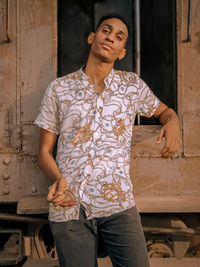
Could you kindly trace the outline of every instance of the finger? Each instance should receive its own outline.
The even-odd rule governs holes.
[[[165,148],[161,153],[161,157],[163,158],[167,158],[171,156],[172,154],[173,156],[173,154],[170,148]]]
[[[160,157],[165,158],[166,158],[170,157],[171,153],[173,156],[173,154],[169,148],[165,148],[165,149],[161,151],[160,155]]]
[[[161,157],[164,158],[168,158],[172,157],[175,153],[175,150],[171,148],[170,148],[167,150],[163,153],[162,153]]]
[[[179,150],[179,143],[176,143],[175,148],[175,152],[176,154]]]
[[[171,157],[177,153],[179,148],[179,143],[176,138],[172,138],[171,143],[169,149],[169,153],[168,157]]]
[[[57,181],[58,185],[57,193],[60,195],[61,194],[68,189],[67,182],[67,181],[64,177],[62,178]]]
[[[160,132],[157,139],[156,143],[159,144],[161,143],[163,138],[164,138],[164,129],[165,131],[164,127],[163,127]]]
[[[163,149],[162,149],[160,154],[162,158],[163,157],[166,158],[170,156],[171,154],[172,153],[173,153],[175,145],[175,141],[174,138],[171,138],[171,135],[166,135],[165,142]]]
[[[177,153],[179,149],[179,143],[175,138],[169,139],[169,138],[167,139],[166,137],[166,142],[162,150],[161,151],[159,156],[163,158],[167,158],[171,157]]]
[[[73,206],[75,204],[71,199],[67,198],[67,200],[65,197],[64,199],[60,199],[59,201],[54,202],[54,206],[60,206],[64,207],[69,206]]]
[[[176,140],[173,140],[171,151],[170,155],[168,156],[171,157],[176,154],[178,150],[177,149],[177,144]]]
[[[169,148],[166,142],[165,144],[161,151],[160,150],[160,155],[158,156],[162,157],[166,157],[167,153],[168,155]]]
[[[160,157],[162,158],[166,158],[165,159],[169,157],[169,153],[167,152],[163,153],[162,153]]]
[[[56,193],[56,188],[57,186],[55,182],[50,188],[48,194],[47,195],[47,199],[46,197],[47,201],[51,202],[54,198]]]
[[[61,202],[60,206],[65,207],[71,207],[75,205],[74,201],[73,201],[70,199],[67,200],[66,198],[63,202],[62,200],[62,204]]]
[[[59,203],[64,200],[65,196],[63,192],[62,195],[58,195],[55,197],[54,198],[53,202],[52,200],[53,204]]]

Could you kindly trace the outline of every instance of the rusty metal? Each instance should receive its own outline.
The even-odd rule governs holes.
[[[2,20],[1,29],[2,32],[1,35],[3,37],[0,41],[0,45],[3,44],[10,43],[10,39],[8,33],[8,0],[0,0],[0,4],[1,10],[0,15]]]
[[[1,226],[0,231],[0,239],[2,243],[5,242],[3,249],[0,250],[0,265],[4,265],[16,264],[20,262],[22,260],[23,256],[23,252],[22,235],[22,231],[21,229],[9,228],[2,228]]]
[[[5,221],[16,221],[20,222],[35,223],[41,224],[42,223],[46,223],[49,221],[46,219],[42,218],[32,217],[28,216],[28,217],[20,215],[11,214],[7,213],[0,213],[0,220]]]
[[[140,76],[141,68],[141,48],[140,31],[140,2],[139,0],[135,0],[135,16],[136,32],[136,52],[135,56],[136,62],[136,72],[138,76]],[[140,114],[137,114],[137,124],[140,125]]]
[[[199,267],[200,265],[200,259],[196,258],[197,259],[191,258],[186,258],[179,260],[181,259],[169,258],[152,258],[150,261],[150,263],[151,267],[184,267]]]
[[[148,247],[148,253],[150,258],[168,258],[173,257],[173,252],[171,248],[166,244],[162,243],[154,243],[149,246]]]
[[[20,222],[29,226],[34,224],[38,225],[37,231],[33,232],[33,244],[31,232],[25,241],[27,248],[25,253],[31,257],[47,258],[47,254],[40,232],[42,225],[48,223],[47,218],[39,218],[38,214],[47,214],[48,208],[45,198],[50,183],[39,170],[37,166],[37,159],[39,136],[39,132],[33,122],[38,112],[42,97],[49,82],[56,78],[57,68],[57,0],[13,1],[5,0],[0,2],[5,4],[3,29],[6,44],[12,40],[8,45],[1,45],[0,56],[0,78],[1,84],[0,99],[0,205],[17,203],[17,211],[20,215],[0,212],[0,219],[2,224]],[[162,145],[155,145],[161,126],[155,125],[135,126],[131,152],[131,176],[133,180],[136,204],[140,213],[162,213],[175,214],[185,213],[192,220],[196,214],[199,219],[200,205],[200,199],[199,195],[200,189],[200,148],[199,144],[200,128],[199,104],[200,100],[199,90],[200,52],[199,10],[200,4],[198,0],[188,1],[177,0],[177,44],[178,64],[177,68],[179,117],[183,125],[182,143],[179,151],[172,159],[160,160],[158,156]],[[155,224],[160,218],[154,218],[154,224],[147,223],[144,227],[145,234],[162,237],[166,235],[173,237],[173,248],[163,243],[164,239],[158,244],[152,243],[151,255],[185,257],[189,258],[179,260],[171,258],[163,259],[151,259],[151,266],[183,266],[200,266],[199,259],[188,259],[199,255],[199,241],[194,242],[194,252],[186,253],[188,246],[188,237],[200,236],[200,224],[184,226],[160,225]],[[34,263],[29,260],[30,266],[40,266],[38,258]],[[139,66],[140,49],[137,49],[137,66]],[[32,253],[32,245],[38,248],[37,255]],[[41,266],[45,266],[49,261],[44,259]],[[186,12],[187,10],[187,18],[181,16]],[[50,253],[55,254],[54,247]],[[196,16],[192,15],[192,7]],[[182,46],[182,42],[189,43]],[[136,73],[140,74],[139,67]]]
[[[175,241],[174,239],[173,245],[174,257],[178,259],[180,259],[184,258],[187,251],[190,245],[190,238],[189,236],[185,236],[183,239],[182,236],[179,240],[177,237]]]
[[[36,248],[38,255],[39,258],[42,259],[48,259],[49,257],[47,253],[43,239],[40,234],[40,232],[42,228],[45,225],[40,224],[39,226],[38,224],[35,230],[34,237],[34,244]]]
[[[9,173],[5,171],[2,175],[2,177],[4,180],[8,180],[10,178],[10,174]]]
[[[136,72],[138,76],[140,76],[141,68],[141,44],[140,31],[141,33],[140,26],[140,2],[139,0],[135,0],[135,17],[136,33],[136,53],[135,57],[136,61]]]
[[[10,157],[9,156],[5,156],[3,159],[3,164],[5,165],[9,165],[10,163]]]
[[[200,235],[200,229],[183,228],[173,228],[157,227],[143,227],[144,232],[149,232],[153,234],[167,234],[184,235]]]
[[[45,259],[28,259],[26,263],[22,266],[25,267],[37,267],[35,266],[40,267],[59,267],[58,261],[54,261]]]
[[[183,43],[191,42],[191,36],[190,29],[191,25],[190,27],[191,23],[191,0],[188,0],[188,5],[187,20],[187,35],[186,39],[182,40],[182,44]]]
[[[4,195],[8,195],[10,192],[10,190],[8,186],[4,186],[3,190],[2,191]]]

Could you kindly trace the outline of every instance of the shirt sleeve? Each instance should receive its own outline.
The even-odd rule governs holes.
[[[57,135],[59,134],[59,122],[58,109],[56,101],[56,98],[54,90],[55,85],[55,81],[53,81],[48,86],[42,101],[41,104],[39,113],[35,121],[34,120],[34,124],[38,125],[39,127],[44,129]]]
[[[149,117],[153,116],[160,103],[160,101],[154,94],[144,81],[137,76],[138,92],[138,106],[137,113],[142,116]]]

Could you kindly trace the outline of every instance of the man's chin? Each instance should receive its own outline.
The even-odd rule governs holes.
[[[108,51],[104,51],[100,50],[102,51],[95,51],[93,55],[98,58],[99,58],[100,61],[107,63],[114,63],[115,60],[111,57],[110,53],[106,52]]]
[[[99,57],[102,62],[109,63],[113,63],[114,61],[110,58],[102,55]]]

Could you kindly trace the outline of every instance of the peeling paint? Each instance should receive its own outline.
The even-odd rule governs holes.
[[[195,32],[194,39],[194,45],[193,46],[197,53],[200,54],[200,28],[199,30]]]
[[[48,183],[37,167],[36,158],[38,148],[39,132],[33,122],[38,111],[41,100],[48,83],[56,77],[57,43],[57,34],[56,1],[39,0],[33,1],[21,0],[17,2],[11,1],[10,7],[12,11],[12,21],[9,31],[13,39],[11,45],[5,45],[1,51],[0,80],[3,86],[0,95],[0,156],[9,153],[16,158],[11,164],[11,173],[9,179],[3,179],[4,183],[16,183],[20,179],[20,189],[16,194],[11,187],[6,199],[0,194],[0,200],[11,202],[17,201],[22,192],[36,195],[46,192]],[[193,195],[197,196],[200,191],[199,181],[200,177],[200,149],[199,145],[200,127],[200,93],[199,89],[200,79],[200,29],[198,20],[196,16],[200,17],[200,2],[193,0],[191,24],[191,42],[183,44],[181,39],[185,38],[187,22],[187,1],[177,0],[177,17],[178,81],[178,98],[179,116],[183,124],[182,131],[182,143],[179,151],[173,159],[161,160],[158,156],[163,144],[156,145],[156,139],[161,127],[157,126],[135,126],[131,150],[131,178],[133,182],[135,194],[139,196],[161,196],[172,197]],[[3,170],[6,174],[5,165],[2,165]],[[17,33],[15,26],[18,22]],[[15,168],[19,171],[12,173]]]

